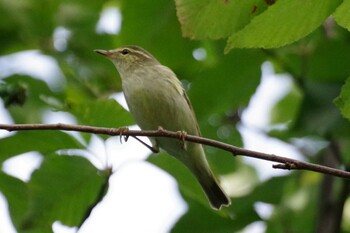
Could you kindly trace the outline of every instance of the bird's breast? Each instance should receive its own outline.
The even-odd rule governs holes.
[[[174,131],[185,131],[191,134],[198,134],[197,125],[194,115],[185,98],[180,92],[172,80],[167,77],[162,77],[161,75],[155,76],[148,76],[140,72],[132,78],[123,81],[123,91],[131,113],[134,117],[136,122],[142,129],[147,130],[157,129],[160,127]]]

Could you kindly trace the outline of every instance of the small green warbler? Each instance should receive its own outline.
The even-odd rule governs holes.
[[[121,76],[122,82],[122,88],[130,111],[139,127],[144,130],[156,130],[160,127],[172,131],[184,131],[191,135],[201,136],[197,121],[190,102],[182,85],[172,70],[167,67],[162,65],[148,52],[137,46],[124,46],[120,48],[112,50],[96,50],[94,51],[110,59],[113,63]],[[206,159],[204,150],[201,144],[186,142],[180,140],[168,138],[150,138],[153,147],[157,150],[161,148],[185,164],[198,180],[210,202],[211,206],[215,209],[230,205],[230,200],[221,189],[210,168]]]

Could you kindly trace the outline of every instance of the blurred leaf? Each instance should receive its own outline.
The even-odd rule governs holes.
[[[12,136],[0,139],[0,162],[4,161],[9,157],[32,151],[37,151],[43,154],[53,153],[58,150],[63,149],[81,149],[86,148],[76,140],[76,139],[69,135],[63,132],[52,130],[54,131],[23,131],[19,132]]]
[[[281,202],[283,198],[284,190],[286,189],[285,185],[280,184],[288,184],[289,176],[285,177],[274,177],[259,185],[247,195],[242,197],[232,199],[232,206],[225,208],[219,212],[206,209],[194,202],[189,202],[189,210],[179,221],[175,226],[173,230],[175,232],[235,232],[254,222],[261,220],[255,210],[255,203],[262,202],[273,204],[277,204]],[[207,221],[203,221],[203,219],[208,219]],[[190,224],[191,220],[193,224]],[[210,223],[209,226],[206,224]],[[188,226],[193,226],[192,228]]]
[[[108,100],[89,101],[77,104],[71,104],[70,109],[74,115],[78,118],[79,122],[82,124],[93,126],[110,127],[118,128],[119,127],[124,127],[133,124],[134,122],[129,112],[128,112],[119,104],[115,100],[111,99],[106,99]]]
[[[43,232],[51,228],[54,221],[60,221],[64,224],[70,226],[80,226],[86,217],[86,212],[89,207],[94,204],[98,198],[100,201],[99,194],[101,189],[109,178],[99,171],[85,158],[73,156],[55,156],[46,157],[41,167],[33,173],[32,178],[28,184],[30,196],[29,209],[27,213],[26,218],[20,227],[21,229],[39,232]]]
[[[9,110],[15,122],[26,123],[37,123],[41,122],[42,118],[42,112],[50,107],[42,99],[43,95],[44,96],[52,98],[62,99],[62,93],[53,91],[48,87],[47,83],[41,80],[36,79],[32,77],[20,75],[16,75],[8,77],[4,80],[8,85],[15,86],[21,85],[25,90],[25,102],[20,106],[10,106]]]
[[[295,121],[299,114],[301,102],[302,102],[302,93],[300,89],[294,84],[292,84],[292,87],[290,91],[283,97],[278,101],[272,110],[270,124],[274,125],[279,124],[285,124],[289,127],[295,123]]]
[[[230,218],[229,215],[237,214],[232,212],[232,208],[224,208],[220,212],[212,210],[207,199],[204,194],[198,182],[189,170],[179,161],[167,154],[163,153],[157,155],[153,155],[148,158],[148,161],[154,164],[168,172],[178,181],[179,188],[185,199],[189,205],[189,210],[174,227],[173,232],[227,232],[229,228],[231,231],[235,229],[237,230],[242,228],[245,223],[254,221],[258,219],[256,215],[252,214],[252,209],[245,208],[241,209],[247,214],[241,217],[243,218]],[[189,227],[188,222],[192,222],[190,225],[194,227]]]
[[[325,0],[321,2],[317,0],[302,1],[300,0],[279,0],[265,11],[261,14],[257,16],[243,29],[229,37],[225,51],[227,52],[234,48],[274,48],[283,46],[299,40],[313,31],[322,24],[327,17],[332,13],[341,2],[340,0]]]
[[[292,179],[290,177],[294,176],[292,174],[288,176],[272,177],[264,182],[260,184],[248,195],[242,198],[243,199],[252,200],[250,201],[256,202],[258,201],[271,204],[277,204],[281,202],[283,198],[283,196],[287,186]],[[268,168],[271,169],[273,168]]]
[[[197,117],[203,136],[212,139],[221,141],[238,146],[242,145],[241,137],[235,126],[240,120],[240,113],[241,109],[248,105],[251,96],[255,91],[259,83],[261,74],[260,66],[263,61],[263,57],[261,51],[254,50],[254,51],[236,50],[231,53],[226,55],[216,55],[216,65],[203,64],[199,71],[193,70],[191,74],[186,76],[193,76],[195,78],[188,93]],[[220,171],[226,173],[234,168],[235,160],[230,157],[226,151],[211,149],[208,153],[210,159],[219,160],[215,165]]]
[[[310,81],[304,84],[304,96],[300,111],[298,112],[300,113],[294,125],[293,130],[302,134],[304,136],[306,132],[309,134],[314,134],[324,136],[332,130],[334,129],[340,119],[340,115],[338,110],[331,101],[336,97],[340,90],[340,85],[336,84],[323,84]]]
[[[0,96],[3,100],[5,104],[5,107],[9,107],[12,105],[23,105],[26,99],[26,87],[22,84],[4,84],[0,83]]]
[[[272,215],[267,222],[267,227],[266,231],[271,232],[283,232],[287,231],[298,232],[312,232],[314,228],[317,211],[314,211],[318,202],[316,201],[319,199],[318,192],[318,179],[308,179],[310,173],[305,173],[305,176],[290,176],[294,178],[293,180],[289,177],[285,177],[284,181],[280,181],[284,183],[285,191],[281,197],[279,205],[274,207]],[[276,185],[277,188],[282,185]],[[305,217],[300,218],[301,215]]]
[[[191,67],[190,65],[196,61],[192,56],[193,50],[198,47],[198,42],[189,41],[182,38],[177,17],[176,16],[175,5],[173,1],[163,0],[159,0],[150,7],[149,2],[141,0],[135,0],[133,1],[123,1],[121,7],[122,15],[123,19],[121,32],[119,37],[114,40],[116,47],[127,44],[135,44],[145,48],[145,49],[153,54],[161,63],[170,67],[175,71],[180,67],[183,69]],[[186,79],[188,77],[179,76]]]
[[[225,113],[229,110],[236,109],[249,103],[250,96],[255,92],[255,90],[259,83],[261,74],[260,67],[263,61],[262,52],[255,50],[236,50],[225,56],[220,56],[215,67],[204,69],[200,72],[196,74],[196,80],[189,92],[190,97],[195,108],[196,113],[200,119],[208,116],[214,113]]]
[[[8,203],[9,212],[14,225],[17,226],[23,221],[25,213],[28,208],[28,201],[29,199],[27,185],[22,181],[14,177],[8,175],[0,171],[0,192],[5,196]]]
[[[350,74],[350,67],[348,63],[350,59],[350,44],[346,41],[341,41],[334,40],[330,41],[325,41],[318,44],[315,50],[308,59],[309,60],[307,76],[311,79],[321,81],[335,82],[344,81]]]
[[[334,101],[334,102],[340,110],[342,115],[349,120],[350,120],[350,78],[348,78],[346,82],[341,89],[341,93],[340,94]]]
[[[289,178],[294,176],[286,176],[284,177],[273,177],[265,182],[264,182],[259,185],[248,194],[242,197],[232,199],[232,205],[228,207],[224,208],[220,211],[214,211],[203,207],[203,206],[192,200],[188,201],[189,209],[187,213],[183,216],[181,218],[174,227],[173,232],[235,232],[256,221],[261,221],[261,219],[255,210],[255,203],[262,202],[272,204],[279,204],[283,199],[284,195],[286,192],[286,188],[293,179]]]
[[[24,50],[28,48],[29,41],[26,41],[23,37],[24,32],[24,25],[26,21],[30,17],[26,11],[26,9],[28,6],[28,1],[24,2],[25,1],[10,1],[2,0],[0,3],[0,13],[4,19],[0,23],[0,31],[1,29],[0,41],[2,45],[0,49],[2,52],[1,54],[7,53],[10,51],[20,49]],[[23,30],[18,30],[19,28],[23,29]]]
[[[236,221],[235,217],[232,218],[221,213],[217,211],[211,210],[200,205],[194,202],[189,202],[189,209],[187,213],[183,216],[180,219],[175,225],[171,232],[176,233],[176,232],[187,233],[197,232],[206,233],[220,233],[235,232],[239,230],[243,227],[246,222],[242,222]],[[251,218],[258,220],[255,216],[250,215]]]

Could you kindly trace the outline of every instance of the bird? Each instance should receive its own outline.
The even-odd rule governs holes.
[[[160,128],[172,131],[180,132],[184,132],[190,135],[201,136],[200,130],[190,101],[180,81],[172,70],[166,66],[162,65],[156,58],[144,49],[138,46],[133,45],[129,45],[110,50],[104,50],[98,49],[93,51],[110,59],[119,73],[122,81],[122,88],[129,110],[137,124],[143,130],[156,130]],[[201,186],[213,209],[218,210],[223,206],[228,206],[232,203],[220,186],[216,178],[211,170],[207,161],[203,145],[192,142],[187,142],[178,139],[159,137],[155,138],[149,137],[155,151],[159,151],[159,147],[183,163],[192,173],[196,178]]]

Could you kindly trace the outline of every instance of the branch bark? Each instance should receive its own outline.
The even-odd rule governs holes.
[[[174,132],[162,129],[145,131],[139,130],[130,130],[127,128],[112,128],[98,127],[79,125],[70,125],[58,123],[59,124],[0,124],[0,129],[11,131],[38,130],[54,130],[75,131],[88,133],[101,134],[113,136],[123,136],[127,137],[131,136],[164,137],[173,138],[206,145],[218,148],[230,152],[235,155],[245,156],[270,161],[279,163],[272,166],[272,167],[277,169],[300,170],[307,170],[330,175],[348,179],[350,179],[350,172],[321,165],[306,162],[275,155],[245,149],[221,142],[206,138],[190,135],[180,132]]]

